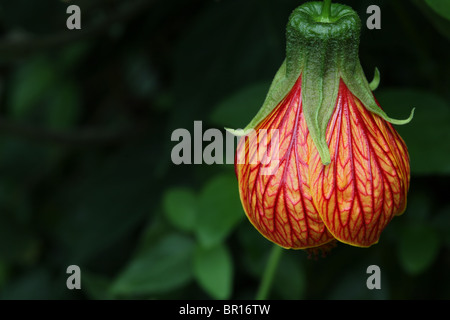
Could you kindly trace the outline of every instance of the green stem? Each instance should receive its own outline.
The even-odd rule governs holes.
[[[320,14],[319,21],[322,22],[327,22],[327,23],[331,22],[331,4],[332,0],[324,0],[323,2],[321,16]]]
[[[270,290],[273,280],[275,272],[279,263],[279,262],[283,248],[277,245],[274,245],[271,251],[267,265],[265,270],[256,296],[256,300],[263,300],[267,299],[268,294]]]

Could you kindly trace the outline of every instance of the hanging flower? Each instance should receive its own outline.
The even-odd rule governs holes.
[[[349,7],[325,1],[325,6],[320,2],[310,2],[299,7],[291,15],[287,28],[287,54],[286,59],[277,73],[261,110],[243,131],[229,130],[237,135],[244,135],[237,148],[235,168],[243,207],[250,221],[262,235],[282,247],[296,249],[327,248],[337,240],[354,246],[368,247],[378,242],[381,233],[393,217],[404,213],[410,178],[409,156],[405,144],[391,124],[407,124],[412,118],[413,112],[408,120],[397,120],[389,118],[377,103],[372,92],[374,85],[369,84],[364,74],[358,57],[359,39],[361,23],[357,14]]]

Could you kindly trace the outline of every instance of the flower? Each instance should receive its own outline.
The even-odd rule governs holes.
[[[381,233],[393,217],[404,213],[410,180],[409,158],[406,145],[391,124],[406,124],[412,119],[413,112],[408,120],[395,120],[388,117],[380,107],[362,70],[358,56],[360,21],[356,13],[349,7],[335,4],[330,8],[331,18],[326,23],[320,18],[322,3],[312,1],[296,9],[290,17],[287,30],[287,57],[275,78],[262,108],[245,130],[253,132],[240,139],[236,154],[235,169],[238,181],[241,201],[248,219],[263,236],[284,248],[303,249],[319,248],[326,249],[336,241],[359,247],[368,247],[378,242]]]

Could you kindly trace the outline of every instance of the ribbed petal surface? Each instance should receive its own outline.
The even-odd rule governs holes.
[[[301,92],[301,77],[289,93],[269,115],[255,129],[256,134],[241,140],[237,148],[236,173],[238,180],[241,200],[245,211],[252,224],[268,239],[286,248],[302,249],[320,246],[334,240],[333,236],[328,232],[317,211],[310,192],[309,162],[311,155],[316,150],[310,137],[302,111]],[[276,160],[272,152],[276,146],[270,144],[274,140],[271,131],[278,129],[279,142],[278,163],[274,166]],[[267,170],[271,165],[274,169]]]
[[[367,247],[378,242],[381,232],[395,215],[402,214],[406,206],[406,196],[409,185],[410,173],[408,153],[404,142],[391,125],[378,116],[371,113],[364,108],[361,103],[347,88],[341,80],[339,89],[338,100],[333,114],[328,126],[326,136],[332,159],[331,164],[324,167],[316,150],[312,150],[309,165],[312,197],[320,215],[328,229],[339,241],[356,246]]]

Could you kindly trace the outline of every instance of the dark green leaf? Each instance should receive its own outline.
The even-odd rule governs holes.
[[[13,80],[13,87],[9,102],[9,110],[12,118],[17,119],[22,119],[30,116],[33,107],[35,107],[36,103],[40,102],[44,96],[55,82],[57,78],[57,76],[55,68],[51,61],[44,56],[36,56],[35,58],[31,59],[24,64],[15,72]]]
[[[413,1],[416,5],[429,21],[436,29],[438,32],[450,40],[450,20],[446,18],[440,13],[431,8],[424,0],[415,0]],[[448,2],[445,0],[444,1]]]
[[[193,191],[189,189],[185,188],[173,188],[166,191],[163,198],[163,204],[166,216],[172,224],[182,230],[187,231],[192,231],[194,227],[197,220],[198,211],[197,204],[197,198]]]
[[[233,175],[218,175],[210,180],[201,192],[199,202],[199,216],[196,230],[200,243],[206,247],[212,247],[222,242],[229,234],[237,224],[245,215],[242,208],[239,197],[237,181]]]
[[[90,299],[99,300],[108,300],[113,298],[109,289],[111,284],[111,280],[103,275],[95,274],[88,271],[82,270],[82,276],[81,278],[82,282],[81,286]]]
[[[194,256],[194,275],[201,287],[215,299],[228,299],[231,293],[233,277],[233,263],[227,248],[223,245],[219,244],[217,246],[206,249],[200,246],[197,249]]]
[[[426,3],[437,13],[448,20],[450,20],[450,2],[447,0],[425,0]]]
[[[47,106],[47,123],[49,127],[57,129],[64,129],[73,127],[79,119],[80,113],[80,94],[79,89],[73,82],[64,82],[55,88],[49,98]]]
[[[111,288],[111,293],[115,296],[145,296],[163,293],[174,289],[184,285],[192,278],[191,259],[194,247],[192,240],[184,236],[177,234],[168,234],[152,247],[145,251],[140,252],[129,264],[114,282]]]

